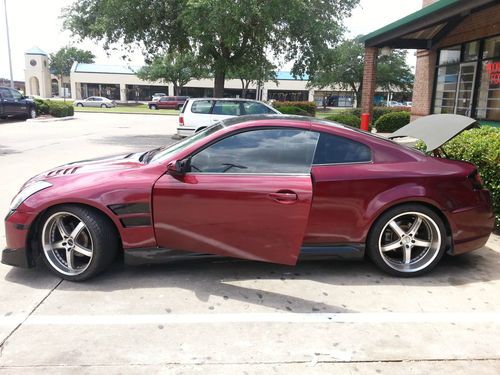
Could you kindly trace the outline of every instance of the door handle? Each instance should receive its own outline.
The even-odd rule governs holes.
[[[270,193],[268,194],[269,198],[274,200],[280,203],[290,204],[295,202],[299,199],[296,193],[292,191],[280,191],[278,192]]]

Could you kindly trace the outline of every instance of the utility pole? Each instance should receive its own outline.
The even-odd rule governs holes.
[[[14,84],[13,77],[12,68],[11,51],[10,44],[9,29],[8,24],[7,7],[6,0],[4,0],[5,19],[6,29],[7,42],[8,50],[9,65],[10,73],[10,84],[11,88],[14,88]]]

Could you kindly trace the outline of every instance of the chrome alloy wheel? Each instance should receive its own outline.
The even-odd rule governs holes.
[[[437,223],[430,217],[420,212],[405,212],[395,216],[386,223],[382,230],[378,240],[378,247],[382,260],[390,267],[395,270],[406,273],[416,272],[425,268],[434,261],[440,251],[442,238]]]
[[[36,111],[33,107],[30,111],[30,115],[29,113],[30,118],[32,118],[32,119],[36,118]]]
[[[89,266],[93,257],[93,252],[94,248],[92,238],[89,230],[85,224],[80,218],[73,214],[68,212],[57,212],[51,216],[46,220],[42,230],[42,247],[46,258],[53,267],[62,274],[71,276],[78,275],[84,272]]]

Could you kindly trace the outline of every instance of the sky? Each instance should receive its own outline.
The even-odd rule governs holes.
[[[56,52],[59,48],[69,44],[74,44],[79,48],[91,50],[96,56],[95,62],[99,64],[113,64],[139,66],[143,64],[143,59],[139,50],[129,57],[131,61],[127,62],[121,59],[122,53],[114,52],[109,56],[101,46],[91,41],[79,42],[71,36],[69,32],[62,30],[61,9],[71,4],[72,0],[0,0],[0,77],[9,78],[9,72],[4,5],[4,1],[6,1],[9,27],[13,72],[14,79],[24,81],[24,51],[34,46],[38,46],[47,53]],[[421,8],[422,0],[361,0],[359,5],[353,12],[352,16],[344,21],[349,31],[348,36],[356,36],[362,34],[366,34],[407,15]],[[411,66],[415,65],[414,51],[410,51],[408,61]]]

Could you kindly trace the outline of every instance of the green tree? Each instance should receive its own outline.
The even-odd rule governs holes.
[[[140,69],[137,73],[138,77],[145,80],[156,81],[158,80],[167,83],[171,82],[174,87],[174,95],[180,95],[183,87],[187,83],[192,79],[197,79],[206,74],[205,70],[197,64],[197,61],[194,55],[190,53],[178,53],[172,52],[164,55],[155,57],[151,62]]]
[[[256,54],[248,61],[232,68],[227,74],[227,78],[232,79],[240,79],[242,87],[241,97],[245,98],[250,84],[255,83],[259,86],[263,85],[264,82],[269,81],[273,81],[278,85],[277,74],[277,67],[264,56]]]
[[[350,15],[352,9],[360,0],[247,0],[243,1],[223,0],[80,0],[63,11],[64,26],[77,36],[104,42],[105,49],[119,43],[130,47],[141,46],[146,56],[155,55],[158,51],[179,52],[191,51],[200,62],[209,66],[215,79],[214,96],[223,96],[225,74],[247,60],[248,55],[254,51],[271,50],[273,54],[293,63],[292,74],[299,76],[315,71],[324,51],[337,43],[343,30],[342,19]]]
[[[361,106],[361,99],[364,63],[364,47],[363,43],[356,39],[345,40],[336,47],[329,50],[323,61],[323,66],[314,73],[310,78],[310,86],[321,88],[337,85],[344,90],[351,90],[355,94],[358,108]],[[396,90],[409,91],[413,84],[414,77],[409,66],[406,64],[406,51],[398,50],[394,50],[387,56],[379,56],[377,67],[377,86],[382,88],[388,92]]]
[[[95,58],[94,54],[90,51],[79,49],[75,47],[69,46],[64,46],[56,52],[49,55],[49,65],[51,72],[55,75],[59,77],[62,88],[66,87],[64,81],[64,77],[70,75],[71,68],[74,62],[85,63],[93,63]]]

